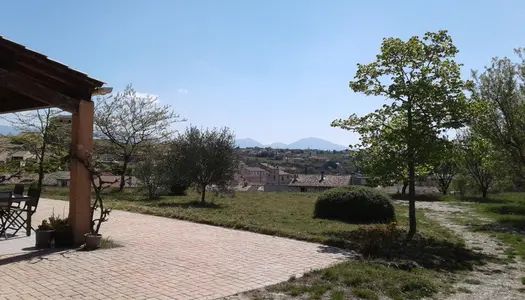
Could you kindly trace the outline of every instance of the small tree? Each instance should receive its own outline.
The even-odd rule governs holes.
[[[103,98],[98,99],[95,112],[95,136],[102,139],[107,139],[113,147],[112,150],[120,156],[123,163],[120,174],[120,190],[123,190],[125,186],[125,177],[128,170],[129,163],[141,145],[148,143],[158,143],[167,139],[171,135],[170,125],[175,122],[185,121],[172,111],[169,105],[161,106],[157,104],[157,98],[150,95],[144,96],[135,92],[131,85],[128,85],[123,92]]]
[[[232,132],[227,128],[208,130],[210,129],[202,130],[192,126],[174,140],[171,151],[170,158],[171,167],[176,175],[196,186],[201,194],[201,202],[205,202],[206,189],[211,185],[215,185],[220,188],[228,185],[233,179],[238,166],[237,161],[237,156],[235,150],[235,138]]]
[[[437,152],[437,161],[431,173],[432,178],[434,179],[438,186],[440,192],[444,195],[446,195],[451,184],[454,178],[459,172],[458,157],[462,153],[458,153],[458,146],[454,143],[445,143],[443,146],[442,152]]]
[[[461,79],[460,64],[455,63],[454,58],[458,51],[446,31],[426,33],[422,39],[415,36],[406,41],[396,38],[384,39],[380,53],[375,61],[366,65],[358,64],[355,79],[348,84],[354,92],[360,92],[368,95],[386,97],[390,103],[363,117],[352,115],[346,120],[336,120],[331,125],[358,132],[361,136],[361,147],[379,149],[386,144],[388,149],[398,149],[402,152],[408,173],[409,193],[409,231],[407,239],[411,239],[416,232],[415,185],[417,168],[431,163],[437,144],[443,142],[442,134],[446,129],[462,127],[467,120],[468,101],[463,91],[470,85]]]
[[[166,158],[158,148],[159,147],[147,147],[150,151],[150,155],[145,155],[137,165],[134,170],[135,176],[139,179],[146,190],[148,198],[148,200],[154,200],[159,198],[162,192],[166,190],[169,183],[168,162]],[[156,153],[155,156],[151,154]]]
[[[61,110],[51,109],[45,109],[32,112],[18,113],[12,114],[11,117],[6,118],[14,128],[18,129],[21,133],[17,136],[10,136],[11,143],[20,145],[24,149],[35,155],[37,163],[35,171],[38,173],[38,188],[41,189],[45,173],[60,170],[62,167],[67,168],[67,158],[69,151],[70,136],[66,132],[62,130],[57,118],[61,114]]]
[[[488,193],[495,183],[497,166],[498,162],[496,157],[497,153],[494,150],[494,148],[490,142],[480,136],[467,131],[460,136],[462,153],[460,156],[460,162],[466,173],[472,178],[483,198],[486,198]]]

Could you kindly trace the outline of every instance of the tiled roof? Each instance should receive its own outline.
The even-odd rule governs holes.
[[[321,179],[322,175],[318,174],[316,175],[297,175],[297,178],[290,183],[289,186],[312,187],[341,187],[350,185],[351,175],[324,175],[322,181]]]
[[[250,172],[264,172],[267,171],[263,169],[258,167],[245,167],[245,171],[246,170]]]

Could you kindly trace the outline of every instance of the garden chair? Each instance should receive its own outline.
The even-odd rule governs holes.
[[[13,191],[13,195],[18,196],[22,196],[24,192],[24,185],[22,184],[16,184]],[[20,202],[13,202],[12,205],[12,207],[20,207]]]
[[[7,226],[10,214],[10,211],[12,207],[12,203],[13,199],[12,196],[12,192],[0,192],[0,235],[2,235],[3,234],[5,238],[7,238],[6,229],[7,231]]]
[[[28,218],[32,218],[37,209],[39,201],[40,195],[40,190],[35,188],[29,188],[27,195],[28,198],[25,202],[23,207],[17,207],[11,206],[10,211],[9,217],[6,226],[6,230],[9,229],[14,230],[13,235],[16,235],[26,224]],[[33,227],[30,229],[35,230]]]
[[[22,184],[16,184],[14,188],[13,193],[15,195],[23,195],[24,191],[24,185]]]

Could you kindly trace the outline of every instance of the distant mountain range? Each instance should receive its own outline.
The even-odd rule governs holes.
[[[252,148],[256,147],[263,148],[268,147],[276,149],[306,149],[329,150],[335,150],[339,151],[347,149],[349,147],[342,146],[323,139],[312,137],[301,139],[290,144],[280,143],[282,142],[277,142],[267,145],[265,145],[251,138],[239,139],[236,140],[236,145],[241,148]],[[16,129],[5,125],[0,125],[0,135],[16,135],[20,132]]]
[[[16,135],[20,132],[16,129],[5,125],[0,125],[0,135]]]
[[[269,145],[265,145],[251,138],[239,139],[236,140],[236,145],[241,148],[252,148],[256,147],[263,148],[268,147],[276,149],[306,149],[329,150],[337,150],[339,151],[347,149],[349,147],[342,146],[323,139],[312,137],[301,139],[290,144],[286,144],[278,142]]]

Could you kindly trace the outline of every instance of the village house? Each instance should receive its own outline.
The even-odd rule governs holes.
[[[35,160],[36,156],[31,153],[31,152],[23,150],[19,150],[21,151],[16,151],[12,153],[5,151],[1,153],[0,154],[0,164],[5,164],[11,162],[17,161],[20,162],[21,167],[25,166],[26,162],[31,160]]]
[[[260,163],[261,168],[267,171],[267,184],[272,185],[288,185],[291,181],[293,179],[293,175],[281,169],[277,166],[274,166],[267,163]]]
[[[243,183],[243,185],[265,185],[269,176],[268,172],[262,168],[256,167],[250,167],[242,162],[239,164],[239,168],[237,181]]]
[[[327,190],[333,188],[344,187],[352,185],[352,175],[325,175],[323,171],[321,174],[311,175],[302,174],[298,175],[295,175],[293,179],[288,186],[289,186],[289,191],[294,192],[319,192]]]

